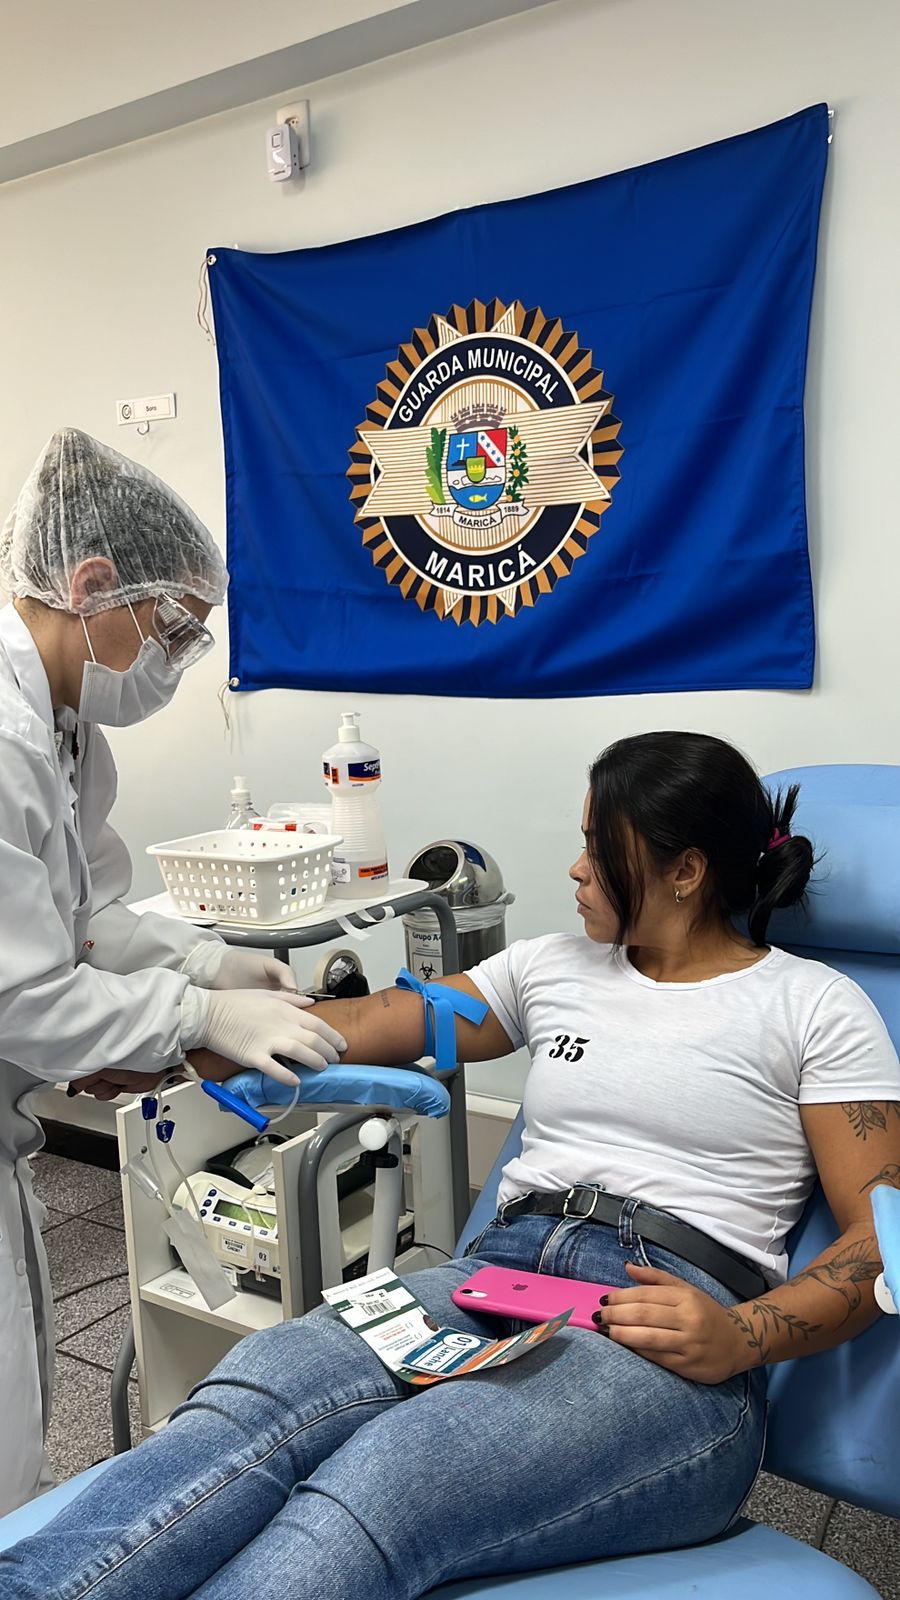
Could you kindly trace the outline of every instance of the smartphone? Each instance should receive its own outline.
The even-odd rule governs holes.
[[[455,1304],[474,1313],[494,1313],[529,1322],[541,1322],[572,1308],[571,1325],[597,1331],[591,1315],[599,1308],[600,1296],[611,1291],[611,1286],[532,1272],[521,1272],[498,1266],[487,1266],[478,1270],[462,1285],[452,1291],[451,1297]]]

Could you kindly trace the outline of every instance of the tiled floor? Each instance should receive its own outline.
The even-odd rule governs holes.
[[[47,1450],[59,1479],[69,1477],[112,1453],[110,1383],[120,1340],[129,1317],[127,1267],[119,1174],[54,1155],[42,1154],[34,1160],[35,1190],[49,1210],[43,1231],[54,1291],[58,1350],[53,1411]],[[136,1382],[130,1384],[132,1438],[140,1438],[139,1404]]]
[[[49,1441],[50,1457],[60,1478],[68,1477],[110,1454],[112,1446],[109,1401],[111,1372],[127,1317],[128,1293],[119,1175],[55,1155],[43,1154],[34,1160],[35,1190],[50,1210],[44,1231],[56,1301],[58,1356],[55,1402]],[[900,1523],[839,1503],[831,1519],[825,1549],[867,1578],[884,1600],[900,1600]],[[748,1514],[802,1539],[811,1539],[827,1503],[825,1498],[763,1474],[747,1506]],[[139,1438],[137,1386],[132,1382],[132,1436]]]

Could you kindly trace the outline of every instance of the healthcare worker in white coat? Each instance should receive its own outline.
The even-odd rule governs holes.
[[[228,577],[217,546],[190,509],[152,473],[74,429],[59,431],[44,449],[0,535],[0,588],[11,599],[0,611],[0,1236],[0,1515],[29,1499],[51,1478],[42,1452],[51,1406],[54,1342],[50,1285],[28,1158],[44,1141],[28,1097],[36,1086],[94,1075],[162,1074],[194,1047],[217,1053],[222,1077],[237,1063],[295,1082],[275,1054],[321,1069],[338,1058],[341,1036],[307,1012],[287,966],[256,953],[232,950],[215,936],[167,917],[132,914],[122,902],[132,879],[127,850],[107,821],[116,793],[115,763],[98,723],[119,726],[140,722],[171,700],[181,673],[212,644],[204,619],[223,599]]]

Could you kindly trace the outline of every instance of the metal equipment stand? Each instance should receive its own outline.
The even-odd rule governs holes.
[[[308,1139],[297,1178],[300,1238],[300,1271],[304,1306],[314,1303],[322,1291],[322,1261],[319,1235],[317,1180],[323,1159],[336,1137],[375,1115],[396,1116],[396,1107],[350,1106],[329,1116]],[[366,930],[408,912],[424,909],[434,912],[441,932],[444,974],[450,975],[458,971],[459,943],[453,914],[445,899],[425,888],[408,892],[342,914],[342,920]],[[279,959],[289,963],[291,949],[313,947],[346,938],[346,929],[335,920],[308,920],[281,927],[220,926],[215,929],[227,944],[272,950]],[[461,1235],[470,1210],[469,1175],[464,1064],[458,1062],[452,1072],[440,1075],[451,1097],[448,1121],[454,1237]],[[122,1340],[113,1375],[111,1390],[115,1452],[120,1453],[131,1446],[128,1406],[128,1382],[135,1355],[134,1325],[130,1322]]]
[[[444,975],[449,976],[459,971],[459,942],[452,910],[444,899],[429,890],[406,893],[389,902],[376,902],[366,908],[365,918],[357,912],[348,912],[346,919],[355,927],[365,929],[399,915],[423,909],[435,912],[441,934]],[[345,930],[334,920],[305,926],[302,920],[286,927],[250,927],[220,926],[215,929],[228,944],[271,950],[281,960],[289,963],[291,949],[310,947],[346,938]],[[453,1214],[457,1236],[461,1233],[470,1210],[469,1178],[464,1065],[458,1062],[454,1075],[446,1080],[451,1102],[449,1117],[453,1186]]]

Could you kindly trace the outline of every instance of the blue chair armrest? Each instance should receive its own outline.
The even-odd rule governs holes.
[[[884,1268],[884,1279],[896,1306],[900,1311],[900,1191],[888,1185],[878,1185],[872,1192],[873,1217],[881,1256]]]

